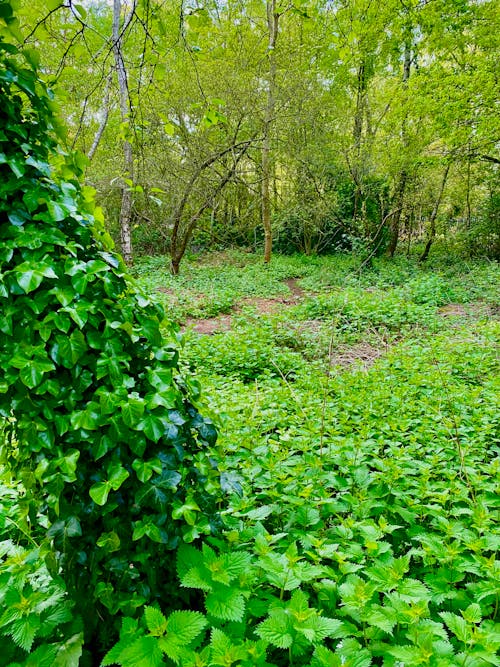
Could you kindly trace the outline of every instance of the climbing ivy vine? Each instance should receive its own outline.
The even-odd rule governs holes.
[[[5,39],[10,26],[15,32],[15,15],[10,2],[0,3],[0,16],[5,26],[0,34],[0,333],[0,416],[9,421],[0,459],[24,485],[27,514],[44,528],[53,545],[55,556],[45,559],[53,575],[61,571],[78,612],[84,616],[86,637],[99,650],[103,634],[114,631],[98,620],[121,611],[129,612],[161,595],[169,580],[169,553],[181,540],[190,541],[214,529],[219,474],[210,450],[217,436],[213,423],[198,412],[200,389],[196,381],[180,376],[173,330],[166,343],[161,330],[165,312],[132,287],[120,258],[110,250],[100,211],[94,205],[92,188],[79,186],[80,160],[60,149],[51,93],[40,80],[31,57]]]

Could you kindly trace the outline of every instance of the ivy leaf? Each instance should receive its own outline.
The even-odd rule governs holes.
[[[136,428],[144,413],[145,407],[145,400],[129,395],[128,400],[121,405],[121,412],[124,423],[130,428]]]
[[[97,541],[97,545],[101,548],[107,553],[111,553],[117,551],[120,547],[121,542],[119,536],[113,531],[102,534]]]
[[[165,432],[165,428],[162,422],[159,418],[152,415],[149,415],[143,419],[137,426],[138,430],[142,430],[148,439],[156,443],[162,437]]]
[[[27,294],[35,290],[41,283],[43,279],[43,274],[38,271],[34,269],[28,269],[18,274],[17,281],[18,285],[24,290],[26,294]]]
[[[89,491],[89,494],[92,499],[97,505],[104,506],[107,501],[111,487],[110,483],[107,481],[101,482],[92,485]]]
[[[24,385],[31,389],[39,385],[43,378],[43,373],[39,370],[35,364],[29,364],[20,370],[20,378]]]
[[[57,364],[61,364],[66,368],[72,368],[86,352],[88,348],[83,333],[76,329],[70,336],[56,336],[55,343],[52,347],[50,353],[52,358]]]
[[[114,491],[118,490],[123,483],[131,474],[123,467],[118,463],[111,466],[108,470],[108,478],[110,486]]]

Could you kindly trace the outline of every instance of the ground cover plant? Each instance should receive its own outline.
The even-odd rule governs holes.
[[[222,480],[233,496],[223,511],[224,531],[200,545],[183,547],[176,558],[180,586],[200,592],[205,600],[194,616],[165,617],[159,609],[147,608],[143,621],[124,621],[121,639],[104,664],[133,664],[146,645],[155,664],[208,665],[414,666],[498,665],[500,582],[499,483],[500,475],[498,266],[479,262],[459,269],[438,263],[424,270],[411,260],[377,261],[370,269],[352,273],[360,262],[340,256],[318,261],[296,260],[295,274],[306,291],[299,303],[283,303],[261,277],[260,297],[278,298],[279,312],[257,313],[258,303],[234,314],[230,330],[203,336],[189,329],[184,340],[183,359],[201,378],[222,421],[218,448]],[[338,351],[359,350],[359,340],[369,341],[377,353],[368,363],[352,354],[347,365]],[[206,265],[191,265],[192,285],[204,284]],[[231,271],[217,273],[226,291],[231,287]],[[269,270],[268,284],[287,273]],[[252,271],[253,257],[239,272]]]

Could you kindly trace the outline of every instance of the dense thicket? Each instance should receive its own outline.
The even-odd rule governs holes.
[[[392,255],[403,238],[408,248],[416,239],[431,244],[435,238],[458,242],[466,253],[499,256],[497,77],[495,67],[499,31],[494,2],[397,0],[381,3],[359,0],[337,2],[265,0],[193,3],[115,0],[113,8],[105,1],[56,9],[47,16],[46,2],[21,9],[23,26],[30,34],[28,44],[41,39],[54,50],[44,57],[44,67],[57,81],[73,142],[92,158],[86,174],[106,207],[115,235],[130,229],[137,251],[171,251],[174,271],[191,240],[195,250],[236,245],[258,248],[263,242],[262,222],[270,218],[276,248],[283,252],[322,252],[364,244]]]

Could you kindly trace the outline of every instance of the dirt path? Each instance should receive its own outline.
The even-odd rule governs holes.
[[[283,281],[287,286],[291,295],[283,295],[268,298],[262,297],[245,297],[240,302],[231,309],[233,313],[240,313],[244,307],[248,306],[252,307],[260,314],[266,315],[276,313],[283,307],[294,305],[300,302],[306,293],[298,284],[297,279],[291,278]],[[210,318],[202,319],[188,318],[183,329],[189,329],[199,334],[209,335],[230,330],[232,322],[232,315],[228,314]]]

